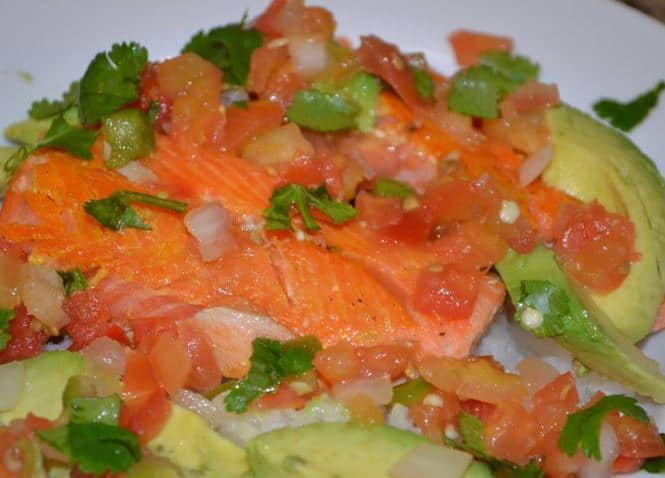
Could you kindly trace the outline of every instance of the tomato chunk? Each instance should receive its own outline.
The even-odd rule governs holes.
[[[34,317],[28,314],[24,306],[22,305],[16,308],[15,317],[9,321],[8,333],[11,337],[4,350],[0,351],[0,363],[4,363],[34,357],[40,353],[43,345],[47,339],[46,334],[40,330],[36,330],[31,327]]]
[[[479,288],[479,282],[482,275],[476,271],[454,263],[443,265],[435,269],[430,268],[423,271],[419,274],[414,301],[414,307],[421,312],[434,314],[443,319],[463,319],[469,317],[472,312]]]
[[[452,33],[449,38],[452,47],[458,64],[463,67],[477,64],[480,54],[489,51],[504,51],[508,52],[512,51],[513,45],[512,38],[465,30],[459,30]]]

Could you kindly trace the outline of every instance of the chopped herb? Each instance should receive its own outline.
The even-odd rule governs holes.
[[[617,411],[630,416],[643,423],[647,423],[649,419],[645,411],[638,405],[636,399],[623,395],[609,395],[602,398],[593,405],[569,415],[559,437],[558,445],[561,450],[569,456],[574,456],[580,447],[587,457],[594,458],[597,462],[602,459],[599,443],[599,437],[602,423],[606,415],[611,412]]]
[[[642,469],[650,473],[665,473],[665,455],[658,457],[650,458],[645,461],[642,467]],[[665,445],[665,434],[660,434],[660,437]]]
[[[227,83],[243,85],[247,79],[252,51],[263,44],[263,37],[262,33],[252,28],[247,28],[244,22],[231,24],[221,27],[214,28],[205,33],[201,31],[194,35],[181,52],[193,52],[212,63],[224,72],[224,79]]]
[[[72,423],[52,429],[38,431],[37,435],[48,444],[69,457],[72,463],[78,465],[82,471],[98,475],[108,471],[116,473],[124,471],[140,460],[141,454],[138,438],[134,433],[118,426],[100,422],[82,423]]]
[[[76,127],[68,123],[65,119],[64,114],[61,114],[54,119],[45,135],[43,139],[32,145],[21,146],[8,160],[5,164],[4,168],[8,173],[13,174],[23,161],[36,150],[41,148],[48,147],[64,150],[70,154],[85,159],[91,159],[92,155],[90,149],[97,138],[98,132]]]
[[[61,277],[66,294],[69,298],[72,294],[77,291],[81,291],[87,289],[88,285],[87,279],[79,267],[71,270],[65,271],[58,271],[59,276]]]
[[[408,184],[389,178],[379,178],[376,182],[372,191],[372,193],[378,196],[392,198],[402,198],[412,196],[416,194],[416,190]]]
[[[399,403],[406,406],[422,403],[426,395],[434,388],[426,381],[420,377],[409,381],[408,381],[394,387],[393,391],[392,404]]]
[[[69,415],[71,423],[101,423],[109,425],[117,425],[121,406],[121,398],[116,394],[110,396],[101,398],[91,397],[75,397],[70,400],[68,404]]]
[[[286,115],[289,120],[303,127],[316,131],[326,132],[339,131],[353,128],[356,124],[356,116],[361,110],[356,104],[346,99],[339,93],[329,93],[314,89],[297,91],[287,111]]]
[[[469,67],[455,76],[451,90],[448,97],[448,106],[452,110],[466,115],[483,118],[497,118],[499,114],[498,103],[501,98],[515,89],[518,85],[486,65]]]
[[[642,94],[636,98],[626,103],[607,98],[601,99],[592,106],[598,116],[608,121],[612,126],[623,131],[627,132],[631,130],[646,118],[651,110],[657,105],[659,97],[662,91],[665,91],[665,81],[660,81],[654,88]]]
[[[30,117],[37,120],[49,118],[63,113],[70,108],[78,104],[79,86],[79,82],[71,82],[69,90],[62,94],[62,100],[49,100],[45,98],[37,101],[33,102],[28,112]]]
[[[463,411],[459,417],[459,421],[460,433],[466,446],[482,454],[486,453],[485,447],[483,441],[483,423],[477,416]]]
[[[0,350],[4,350],[11,339],[11,335],[9,333],[9,321],[15,317],[15,310],[0,308]]]
[[[140,95],[139,81],[140,75],[148,60],[148,51],[143,47],[133,42],[113,45],[110,51],[97,54],[88,67],[80,83],[80,114],[82,123],[87,126],[93,126],[99,123],[102,117],[114,112],[129,103],[136,101]]]
[[[154,149],[154,131],[148,115],[137,109],[132,108],[122,110],[111,114],[102,119],[102,128],[104,139],[111,149],[110,155],[106,162],[109,167],[116,168],[123,166],[132,161],[149,155]]]
[[[188,208],[186,203],[132,191],[121,190],[114,193],[109,197],[97,200],[89,200],[84,205],[84,210],[98,221],[102,225],[114,231],[120,231],[127,227],[146,230],[150,230],[150,226],[143,221],[138,214],[128,203],[139,203],[178,212],[184,212]]]
[[[327,191],[325,185],[309,189],[303,186],[295,184],[290,184],[275,190],[271,196],[269,206],[263,213],[266,220],[266,229],[273,230],[293,230],[290,216],[291,206],[295,204],[308,230],[316,230],[320,229],[309,208],[314,207],[330,218],[336,225],[353,219],[358,212],[349,204],[333,200]]]
[[[496,72],[511,80],[520,84],[537,78],[539,74],[539,65],[535,63],[523,56],[515,55],[502,51],[490,51],[481,54],[479,58],[479,64],[487,66]]]
[[[253,352],[250,361],[250,370],[245,378],[235,383],[232,389],[224,399],[227,411],[241,413],[247,410],[249,403],[264,394],[275,391],[283,379],[290,376],[302,374],[312,368],[312,361],[316,352],[322,347],[315,337],[305,337],[300,339],[282,343],[274,340],[263,338],[257,338],[252,343]]]
[[[415,85],[417,93],[423,98],[427,100],[431,100],[434,99],[435,85],[433,80],[429,73],[423,69],[415,67],[411,70],[413,70]]]
[[[341,88],[340,93],[349,101],[354,103],[360,108],[355,118],[356,127],[362,132],[368,132],[372,130],[374,126],[376,115],[376,105],[379,93],[382,87],[381,81],[377,77],[363,71],[352,76]]]

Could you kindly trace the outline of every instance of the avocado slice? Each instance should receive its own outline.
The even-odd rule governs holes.
[[[55,117],[37,120],[30,118],[14,123],[7,127],[4,131],[5,138],[14,143],[22,145],[28,145],[33,144],[42,139],[50,127]],[[70,124],[74,126],[79,126],[80,124],[78,109],[73,107],[67,110],[63,113],[64,119]]]
[[[11,420],[24,418],[29,413],[54,421],[61,413],[63,408],[63,402],[61,398],[69,380],[73,376],[78,375],[84,372],[86,365],[84,358],[79,354],[66,351],[50,351],[22,361],[25,373],[25,382],[23,391],[18,403],[14,408],[0,413],[0,423],[8,424]]]
[[[237,478],[245,475],[248,470],[246,454],[244,450],[216,433],[198,414],[173,404],[171,415],[158,435],[148,443],[148,447],[153,454],[168,459],[180,469],[184,477],[199,478]]]
[[[353,478],[361,476],[365,478],[389,478],[391,468],[416,447],[429,441],[423,436],[388,426],[368,426],[356,423],[317,423],[295,428],[284,428],[260,435],[249,441],[246,448],[250,466],[255,478]],[[462,478],[483,478],[492,476],[489,469],[480,464],[468,467]]]
[[[642,258],[631,266],[631,271],[619,288],[607,294],[596,294],[579,285],[571,284],[580,300],[593,316],[605,316],[621,332],[633,342],[640,340],[650,332],[665,293],[665,182],[654,163],[621,133],[602,124],[585,114],[569,106],[564,105],[548,110],[547,121],[555,151],[552,161],[541,176],[546,184],[585,202],[597,199],[607,210],[629,217],[635,226],[635,247]]]
[[[564,273],[556,261],[552,251],[541,245],[524,256],[510,250],[496,266],[518,311],[515,318],[522,318],[522,326],[533,331],[537,335],[551,337],[577,357],[582,363],[596,371],[660,403],[665,403],[665,378],[660,372],[658,363],[648,358],[620,331],[601,309],[589,311],[578,299]],[[520,314],[526,307],[536,310],[542,314],[542,325],[528,324]]]

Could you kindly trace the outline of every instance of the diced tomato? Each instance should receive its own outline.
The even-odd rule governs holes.
[[[639,258],[639,254],[634,250],[635,232],[634,226],[628,218],[605,210],[596,200],[588,204],[571,204],[564,207],[557,221],[554,225],[555,249],[557,255],[567,273],[577,281],[598,292],[606,293],[620,286],[630,271],[630,264]]]
[[[248,141],[257,135],[281,125],[284,113],[281,107],[276,103],[265,101],[251,101],[246,107],[230,106],[226,111],[226,121],[223,136],[221,141],[226,151],[233,154]]]
[[[267,393],[263,395],[258,399],[252,403],[251,408],[255,410],[288,409],[300,409],[304,407],[306,403],[305,398],[297,393],[290,387],[288,383],[284,383],[279,386],[275,392],[271,393]]]
[[[355,349],[350,345],[346,343],[340,343],[317,352],[313,361],[313,365],[324,380],[330,384],[338,383],[355,379],[360,375],[362,364],[356,353]]]
[[[178,340],[182,341],[186,348],[191,361],[191,366],[189,375],[187,379],[186,385],[195,390],[201,392],[206,392],[221,383],[222,378],[222,374],[215,358],[214,351],[207,339],[195,327],[191,327],[186,321],[178,325]]]
[[[138,404],[131,400],[124,400],[120,414],[119,422],[121,426],[137,434],[141,442],[145,444],[153,438],[159,433],[170,416],[171,410],[171,404],[167,397],[166,393],[161,389],[157,389],[147,397],[144,403]]]
[[[656,428],[653,424],[641,422],[629,416],[625,415],[620,417],[616,414],[610,414],[607,419],[614,429],[619,443],[619,456],[630,458],[637,458],[641,459],[655,457],[665,455],[665,445]]]
[[[551,431],[560,431],[563,427],[567,419],[568,415],[575,412],[579,403],[579,396],[576,387],[575,381],[571,373],[569,372],[559,376],[536,392],[532,398],[533,410],[533,414],[537,419],[543,433]]]
[[[0,426],[0,458],[0,477],[5,478],[18,478],[26,475],[26,470],[20,470],[8,469],[7,464],[9,460],[16,461],[18,466],[23,459],[19,448],[16,446],[18,441],[27,437],[33,437],[35,431],[48,429],[54,426],[52,422],[43,418],[37,417],[30,412],[24,419],[12,421],[8,426]]]
[[[428,239],[433,228],[432,223],[428,221],[427,217],[423,214],[420,208],[403,214],[402,219],[398,224],[381,229],[381,235],[387,239],[410,246],[418,247],[422,247]]]
[[[436,269],[429,268],[420,272],[418,279],[414,296],[414,307],[421,312],[435,315],[442,319],[463,319],[469,317],[473,309],[479,288],[479,284],[482,274],[477,271],[458,264],[453,263],[443,265]]]
[[[423,212],[431,222],[438,224],[451,224],[459,222],[467,222],[473,220],[497,220],[501,205],[501,196],[496,188],[489,182],[480,182],[460,180],[454,180],[439,184],[427,191],[422,201]]]
[[[538,234],[529,221],[524,215],[520,215],[516,221],[512,224],[502,224],[502,234],[510,248],[521,254],[525,254],[531,251],[536,245],[538,241]]]
[[[293,183],[311,187],[315,187],[325,183],[329,193],[335,198],[341,198],[344,193],[344,183],[343,172],[334,161],[334,158],[327,154],[326,152],[316,151],[314,158],[301,157],[289,162],[276,166],[277,174],[285,184]]]
[[[72,350],[79,350],[85,347],[97,338],[105,336],[124,344],[128,342],[125,334],[121,327],[111,321],[110,310],[101,293],[94,288],[73,294],[65,303],[64,309],[71,321],[63,328],[72,339]]]
[[[460,405],[462,410],[470,414],[475,416],[480,419],[483,423],[487,421],[489,417],[493,412],[497,405],[477,400],[471,399],[462,401]]]
[[[402,376],[409,364],[410,351],[407,347],[396,345],[377,345],[377,346],[357,348],[357,353],[361,363],[361,375],[365,377],[375,377],[388,376],[394,379]]]
[[[401,221],[403,213],[402,206],[402,202],[400,198],[389,198],[379,197],[365,191],[360,191],[356,197],[355,206],[358,211],[358,219],[365,222],[370,229],[379,229],[397,224]]]
[[[303,0],[274,0],[267,9],[254,21],[254,27],[269,37],[300,35],[320,35],[326,38],[331,36],[335,27],[334,18],[328,10],[320,7],[305,7]]]
[[[289,60],[288,48],[284,46],[277,47],[273,45],[266,44],[254,50],[250,60],[250,67],[247,80],[247,87],[248,91],[253,92],[260,96],[265,92],[271,78],[277,69],[286,64]]]
[[[416,89],[413,71],[396,46],[385,41],[376,36],[361,36],[361,45],[357,52],[360,63],[367,71],[378,76],[389,84],[406,104],[416,108],[424,105],[424,101]]]
[[[486,270],[501,259],[507,251],[508,245],[500,233],[500,229],[494,225],[474,221],[453,226],[443,231],[436,231],[444,235],[431,243],[432,249],[436,251],[442,263],[463,263],[466,269]]]
[[[436,443],[442,443],[446,425],[454,425],[459,414],[462,410],[459,402],[454,395],[442,393],[437,394],[442,398],[443,406],[436,406],[421,404],[413,405],[409,407],[409,415],[414,424],[421,432],[425,436]]]
[[[477,63],[481,54],[490,51],[503,51],[508,52],[512,51],[513,45],[513,40],[507,37],[465,30],[459,30],[452,33],[449,38],[452,47],[458,64],[462,67],[470,66]]]
[[[173,334],[177,332],[178,319],[171,317],[167,318],[159,317],[152,317],[148,318],[133,319],[130,323],[133,335],[134,344],[140,346],[148,337],[167,332]]]
[[[190,373],[191,365],[191,361],[187,350],[183,344],[173,336],[167,333],[163,333],[158,335],[154,343],[150,348],[148,356],[153,375],[158,383],[171,395],[183,388]]]
[[[281,106],[284,111],[287,110],[296,92],[305,88],[307,86],[293,68],[290,62],[277,67],[269,79],[264,90],[259,96],[260,99],[275,102]]]
[[[615,474],[627,474],[637,472],[643,466],[644,460],[642,459],[619,456],[614,462],[612,467]]]
[[[489,416],[485,423],[483,437],[485,446],[490,455],[522,465],[528,463],[539,437],[539,425],[534,417],[519,405],[500,404]]]
[[[180,140],[184,143],[196,147],[214,141],[220,133],[223,126],[223,118],[219,110],[222,85],[222,73],[217,67],[193,53],[186,53],[175,58],[164,61],[158,66],[157,79],[160,94],[172,104],[170,119],[169,134]]]
[[[503,103],[509,103],[517,114],[539,109],[543,110],[560,104],[560,99],[557,85],[553,84],[546,84],[535,81],[528,81],[522,85],[505,99]],[[502,112],[506,106],[502,105]]]
[[[4,350],[0,351],[0,363],[4,363],[34,357],[40,353],[43,345],[47,339],[46,334],[40,329],[35,330],[32,326],[34,317],[28,314],[24,306],[21,305],[15,309],[15,317],[9,321],[8,332],[11,337]]]

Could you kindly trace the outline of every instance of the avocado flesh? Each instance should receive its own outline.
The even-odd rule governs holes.
[[[660,372],[658,363],[645,356],[613,323],[601,310],[587,311],[577,299],[572,287],[556,260],[552,251],[540,245],[524,256],[510,250],[496,266],[514,303],[518,304],[522,291],[522,281],[547,281],[564,291],[572,304],[570,320],[566,320],[562,332],[552,338],[568,350],[581,362],[597,372],[661,403],[665,403],[665,378]]]
[[[148,447],[153,454],[168,459],[179,468],[184,477],[211,478],[238,478],[245,475],[248,470],[247,459],[245,451],[216,433],[199,415],[173,404],[171,415],[158,435],[148,443]]]
[[[4,131],[5,138],[14,143],[22,145],[30,145],[36,143],[42,139],[50,127],[55,117],[37,120],[32,118],[28,118],[24,120],[14,123],[7,127]],[[79,126],[80,122],[77,108],[70,108],[63,113],[65,120],[70,124],[74,126]]]
[[[553,159],[542,175],[544,183],[586,203],[596,199],[609,211],[621,214],[630,218],[635,227],[635,248],[641,255],[640,260],[632,264],[630,272],[619,288],[603,296],[576,284],[571,284],[580,300],[594,316],[604,316],[633,343],[641,339],[650,332],[665,293],[665,182],[654,163],[622,134],[596,121],[589,116],[571,107],[564,105],[548,110],[547,121],[555,151]]]
[[[354,423],[318,423],[295,428],[284,428],[260,435],[249,441],[246,448],[251,470],[255,478],[353,478],[362,476],[364,478],[389,478],[391,468],[417,446],[429,442],[423,436],[388,426],[370,426]],[[462,477],[467,478],[479,478],[492,477],[491,472],[483,465],[477,466],[471,465]]]
[[[12,420],[25,418],[29,413],[54,421],[61,414],[63,407],[62,395],[70,378],[84,372],[86,365],[82,356],[76,353],[65,351],[52,351],[43,353],[33,358],[27,359],[22,361],[25,373],[25,381],[24,388],[18,403],[14,408],[0,413],[0,423],[7,424]]]

